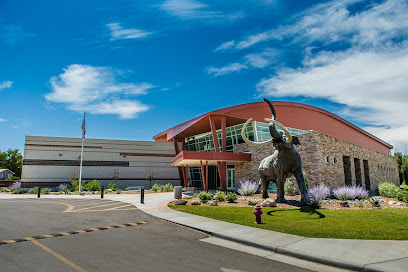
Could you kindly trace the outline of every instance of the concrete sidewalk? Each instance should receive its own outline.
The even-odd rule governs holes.
[[[174,199],[172,193],[162,193],[158,194],[147,194],[145,197],[145,204],[141,204],[138,198],[123,195],[109,196],[109,198],[135,204],[138,208],[154,216],[185,226],[205,232],[214,236],[262,249],[269,250],[276,253],[287,255],[306,260],[319,263],[357,271],[388,271],[393,272],[404,271],[408,271],[408,241],[372,240],[333,239],[315,238],[308,238],[250,227],[216,220],[177,211],[168,208],[167,203]]]
[[[173,210],[167,207],[167,203],[173,200],[174,193],[145,194],[145,204],[140,204],[140,195],[131,194],[105,195],[106,199],[116,200],[133,204],[142,211],[165,220],[205,232],[213,236],[281,254],[287,255],[314,262],[357,271],[388,271],[393,272],[408,271],[408,241],[370,240],[308,238],[250,227],[216,220]],[[76,196],[52,195],[42,195],[42,198],[101,198],[97,195]],[[20,195],[0,194],[0,199],[21,198],[36,198],[36,195]]]

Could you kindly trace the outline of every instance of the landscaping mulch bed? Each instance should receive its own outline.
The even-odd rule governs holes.
[[[408,208],[408,207],[405,203],[392,198],[383,198],[384,202],[380,203],[380,207],[374,207],[370,204],[368,200],[360,200],[347,201],[349,206],[350,207],[341,207],[340,204],[342,201],[334,199],[324,200],[320,208],[333,210],[340,209],[376,209],[380,208],[387,209],[389,208],[404,209]],[[238,196],[238,200],[233,203],[223,202],[218,202],[218,206],[250,207],[254,207],[252,205],[248,205],[249,200],[250,201],[261,204],[264,199],[263,199],[261,194],[256,194],[252,196]],[[283,208],[296,209],[305,205],[300,203],[301,197],[299,194],[294,196],[285,196],[287,203],[277,203],[277,208]],[[191,206],[191,202],[194,200],[200,200],[197,198],[187,198],[187,206]],[[269,199],[276,199],[277,195],[269,192]],[[173,205],[175,201],[169,203],[169,205]],[[396,202],[396,204],[390,204],[390,200],[391,203]],[[200,205],[208,205],[203,203]]]

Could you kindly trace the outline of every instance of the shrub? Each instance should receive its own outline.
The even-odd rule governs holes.
[[[287,195],[291,196],[295,195],[295,187],[294,187],[292,182],[288,179],[285,182],[284,187],[284,191],[285,195]]]
[[[50,194],[51,190],[49,188],[45,188],[40,191],[44,194]]]
[[[399,190],[396,196],[397,200],[402,201],[408,204],[408,190]]]
[[[21,189],[17,188],[18,189],[12,189],[11,192],[13,194],[22,194],[22,193]]]
[[[108,184],[108,188],[112,190],[112,191],[116,191],[117,190],[116,183],[114,182],[112,182]]]
[[[174,191],[173,185],[169,183],[161,186],[161,191],[164,192],[170,192]]]
[[[61,184],[57,186],[56,189],[58,192],[64,192],[68,189],[69,185],[70,184]]]
[[[246,196],[250,196],[256,193],[259,187],[259,184],[256,182],[252,182],[248,180],[244,181],[241,181],[236,184],[238,184],[237,191],[240,195]]]
[[[87,185],[87,190],[92,191],[99,191],[101,190],[100,183],[100,182],[96,180],[94,180],[90,181]]]
[[[305,171],[303,171],[303,176],[306,188],[307,188],[308,191],[309,188],[309,184],[307,175]]]
[[[31,188],[28,192],[30,194],[38,194],[39,187],[33,187],[35,188]]]
[[[400,185],[400,189],[408,191],[408,185]]]
[[[118,194],[120,194],[122,191],[123,190],[117,189],[116,192]]]
[[[232,192],[229,192],[226,196],[226,200],[230,203],[232,203],[236,201],[237,199],[237,194]]]
[[[222,191],[216,191],[215,196],[214,194],[214,199],[220,202],[221,202],[225,201],[226,193]]]
[[[196,196],[202,201],[207,201],[212,199],[212,197],[211,193],[203,191],[201,192]]]
[[[161,191],[161,187],[157,184],[155,184],[151,187],[151,191],[156,192],[160,192]]]
[[[368,191],[363,188],[359,186],[343,186],[333,190],[333,195],[339,200],[346,200],[363,199],[367,197],[368,197]]]
[[[21,178],[16,176],[12,176],[12,177],[5,179],[9,181],[16,180],[20,180]]]
[[[258,203],[256,202],[248,201],[248,205],[253,206],[254,206]]]
[[[10,187],[10,190],[19,189],[21,188],[21,182],[17,182],[13,183]]]
[[[384,181],[378,185],[378,191],[380,196],[385,197],[391,198],[395,198],[397,194],[399,189],[398,188],[395,184],[390,182]]]
[[[320,207],[321,201],[322,201],[328,197],[330,196],[330,190],[328,186],[327,186],[323,183],[320,184],[320,185],[312,187],[309,191],[309,196],[312,198],[311,205],[315,207]]]
[[[75,179],[76,180],[72,180],[71,185],[71,189],[74,191],[78,191],[79,189],[79,180]],[[81,181],[81,190],[87,190],[87,182],[85,181]]]

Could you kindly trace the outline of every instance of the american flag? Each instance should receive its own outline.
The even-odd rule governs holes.
[[[85,115],[86,112],[84,112],[84,117],[82,125],[83,135],[82,136],[84,140],[85,138],[86,130]]]

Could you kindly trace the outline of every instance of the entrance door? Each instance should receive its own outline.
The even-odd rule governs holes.
[[[231,169],[227,169],[227,189],[230,190],[234,190],[235,188],[235,169],[233,168]]]

